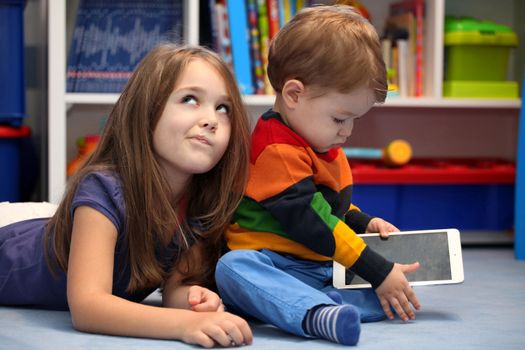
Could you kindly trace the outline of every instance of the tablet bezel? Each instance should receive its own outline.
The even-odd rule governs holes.
[[[424,234],[441,233],[446,232],[447,239],[448,243],[450,263],[451,279],[444,280],[418,281],[408,282],[412,286],[434,285],[445,284],[451,284],[462,283],[464,280],[464,275],[461,244],[460,235],[458,229],[437,229],[433,230],[427,230],[405,231],[389,233],[392,235],[413,235]],[[333,268],[333,287],[340,289],[370,288],[372,286],[368,283],[346,285],[345,267],[344,266],[334,261]],[[373,236],[380,236],[376,233],[369,234],[359,234],[360,237]]]

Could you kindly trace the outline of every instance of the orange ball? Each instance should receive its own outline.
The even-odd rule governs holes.
[[[408,163],[412,156],[412,149],[409,143],[404,140],[398,139],[389,143],[389,145],[384,149],[383,159],[387,164],[396,166],[400,166]]]

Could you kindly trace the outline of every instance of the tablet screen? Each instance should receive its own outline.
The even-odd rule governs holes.
[[[419,261],[420,267],[416,272],[407,274],[407,279],[412,282],[415,281],[425,281],[448,280],[452,279],[447,232],[445,231],[441,232],[437,232],[405,235],[391,235],[387,240],[383,240],[378,236],[366,236],[362,237],[368,246],[387,259],[393,262],[407,264]],[[347,268],[345,278],[346,285],[368,283]]]

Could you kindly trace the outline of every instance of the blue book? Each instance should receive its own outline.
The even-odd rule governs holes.
[[[279,14],[279,27],[282,28],[286,23],[285,18],[285,14],[284,1],[286,0],[278,0]]]
[[[153,1],[145,0],[80,0],[67,67],[67,92],[121,92],[140,60],[155,46],[161,42],[180,42],[182,37],[182,23],[183,19],[182,0],[157,0]]]
[[[245,0],[228,0],[227,3],[232,51],[234,73],[240,90],[242,94],[253,94],[254,92],[250,54],[250,39],[246,5]]]

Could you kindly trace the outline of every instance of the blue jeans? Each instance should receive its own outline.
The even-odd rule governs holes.
[[[243,315],[254,317],[266,323],[270,323],[288,332],[301,336],[307,336],[302,327],[302,323],[307,311],[318,305],[333,305],[337,304],[325,293],[332,292],[340,293],[344,304],[352,304],[359,309],[362,322],[371,322],[386,319],[385,315],[375,293],[372,289],[337,289],[332,286],[332,262],[319,262],[300,259],[263,249],[259,251],[251,250],[236,250],[228,252],[219,260],[216,271],[216,282],[223,302],[229,311]]]

